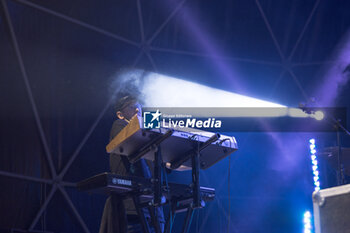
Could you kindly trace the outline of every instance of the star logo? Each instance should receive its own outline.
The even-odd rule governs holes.
[[[162,115],[158,109],[156,112],[146,112],[148,111],[143,112],[144,116],[143,118],[144,122],[143,121],[145,130],[146,129],[153,128],[160,128],[160,116]]]
[[[152,122],[155,120],[159,121],[159,117],[161,116],[161,112],[160,114],[159,109],[156,109],[158,110],[154,113],[151,113],[151,114],[153,117],[151,121]]]

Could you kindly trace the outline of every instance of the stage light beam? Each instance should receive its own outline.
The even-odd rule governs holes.
[[[140,92],[144,106],[154,108],[166,108],[167,114],[171,115],[178,113],[176,108],[188,108],[186,113],[194,117],[206,117],[208,114],[208,109],[202,108],[217,108],[210,112],[211,117],[291,117],[302,118],[313,117],[313,114],[304,113],[300,108],[288,108],[287,106],[227,91],[180,79],[157,73],[149,72],[146,73],[140,70],[133,70],[123,74],[118,83],[118,87],[122,89],[127,88],[131,85],[135,87]]]
[[[263,107],[280,108],[285,106],[267,101],[230,92],[210,87],[200,84],[155,73],[152,73],[144,77],[142,92],[145,98],[144,100],[146,105],[154,107],[238,107],[236,108],[245,107],[257,107],[255,108]]]

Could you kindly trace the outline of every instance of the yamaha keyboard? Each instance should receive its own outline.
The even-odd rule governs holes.
[[[84,180],[77,183],[77,188],[82,191],[86,191],[94,193],[99,193],[106,194],[115,193],[125,197],[135,195],[139,196],[142,203],[148,202],[152,200],[154,196],[154,188],[151,179],[141,177],[123,176],[111,173],[106,172],[94,176]],[[162,194],[167,200],[190,203],[192,200],[192,188],[188,185],[181,184],[175,183],[168,183],[168,185],[162,185]],[[213,200],[215,197],[215,189],[204,187],[200,187],[200,193],[201,199],[205,202]]]
[[[238,149],[235,138],[214,133],[191,129],[177,129],[165,127],[154,129],[143,129],[139,118],[135,115],[130,121],[111,141],[106,147],[107,153],[115,153],[128,159],[130,163],[135,163],[141,158],[153,161],[154,165],[153,179],[149,179],[141,177],[122,176],[110,173],[105,173],[99,174],[82,181],[77,184],[78,190],[96,193],[105,193],[109,194],[114,193],[118,195],[122,198],[132,198],[141,221],[144,231],[148,232],[146,222],[142,213],[142,208],[148,207],[150,213],[153,213],[153,209],[158,206],[167,204],[170,206],[165,228],[165,233],[171,232],[171,227],[176,213],[186,211],[182,231],[183,233],[188,231],[194,211],[205,206],[205,202],[212,201],[215,197],[215,189],[200,186],[199,177],[200,169],[207,169],[219,161],[233,153]],[[162,173],[165,164],[169,169],[180,170],[191,169],[192,176],[192,180],[191,184],[164,183]],[[161,232],[155,216],[151,216],[153,226],[155,227],[157,233]]]
[[[147,150],[151,143],[157,142],[158,139],[167,134],[170,135],[161,141],[162,149],[162,160],[166,163],[171,164],[170,169],[176,169],[181,165],[191,169],[191,162],[190,155],[197,146],[201,146],[214,136],[216,136],[215,140],[211,141],[201,153],[199,160],[200,169],[207,169],[219,161],[233,153],[238,149],[237,143],[235,138],[231,136],[220,135],[220,134],[189,128],[166,128],[162,127],[157,129],[144,129],[140,119],[136,116],[134,116],[118,135],[117,134],[106,147],[106,151],[109,153],[115,153],[126,156],[130,162],[134,163],[141,157],[148,160],[154,161],[154,152],[150,149]]]

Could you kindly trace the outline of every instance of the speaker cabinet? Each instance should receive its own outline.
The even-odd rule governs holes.
[[[314,217],[315,233],[350,233],[350,184],[344,185],[316,191],[313,194],[313,203]]]

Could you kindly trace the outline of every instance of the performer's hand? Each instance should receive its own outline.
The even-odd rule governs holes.
[[[191,170],[191,167],[183,166],[185,165],[180,165],[177,169],[173,169],[171,170],[182,171]],[[167,162],[166,164],[166,168],[170,169],[171,167],[171,163]]]

